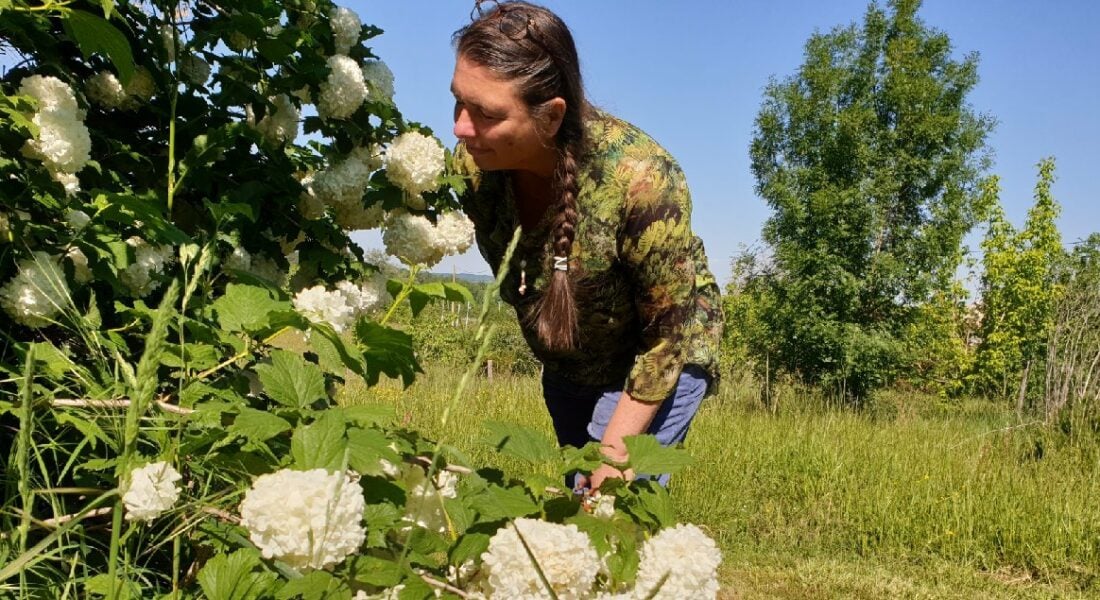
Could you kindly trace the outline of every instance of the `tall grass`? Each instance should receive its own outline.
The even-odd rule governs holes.
[[[681,518],[705,526],[718,541],[726,558],[725,583],[734,589],[757,584],[776,597],[965,597],[969,595],[1051,597],[1100,592],[1100,452],[1100,446],[1063,445],[1036,424],[1018,423],[1012,411],[978,401],[948,406],[923,396],[895,397],[873,412],[856,414],[787,390],[787,399],[776,413],[757,408],[751,382],[728,386],[704,404],[686,444],[696,463],[673,479],[672,490]],[[470,387],[448,430],[447,438],[477,464],[499,465],[507,474],[520,477],[533,467],[504,459],[479,442],[483,420],[498,420],[539,429],[552,436],[537,377],[498,377],[491,383],[482,378]],[[352,386],[344,390],[343,401],[394,405],[400,419],[430,437],[438,434],[438,415],[458,376],[450,369],[432,369],[405,393],[389,382],[369,390]]]

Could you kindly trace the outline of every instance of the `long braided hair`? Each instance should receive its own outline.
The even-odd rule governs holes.
[[[566,101],[566,112],[554,139],[558,156],[553,179],[553,190],[557,200],[552,206],[554,216],[550,233],[554,257],[565,257],[555,261],[548,287],[528,317],[534,322],[538,338],[550,350],[574,349],[577,339],[577,313],[573,278],[557,264],[568,263],[577,224],[578,164],[587,144],[584,122],[591,109],[584,95],[579,59],[572,35],[560,17],[544,7],[517,0],[499,3],[453,35],[457,55],[487,68],[514,84],[537,121],[546,115],[549,100],[559,97]]]

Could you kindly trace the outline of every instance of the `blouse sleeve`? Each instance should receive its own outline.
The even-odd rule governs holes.
[[[635,303],[641,329],[641,342],[624,390],[639,401],[662,402],[674,390],[686,358],[687,326],[694,304],[695,267],[692,254],[693,236],[690,225],[690,196],[683,173],[671,158],[659,155],[635,161],[628,167],[629,177],[620,240],[620,258],[629,272],[636,294]]]

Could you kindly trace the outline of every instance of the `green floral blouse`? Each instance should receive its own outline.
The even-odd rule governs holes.
[[[683,173],[673,158],[647,134],[623,121],[599,111],[588,123],[589,149],[580,162],[577,228],[569,262],[570,276],[574,277],[579,329],[577,347],[570,351],[552,351],[543,346],[525,317],[545,288],[552,261],[549,239],[550,213],[531,232],[524,231],[499,294],[505,302],[515,307],[528,344],[547,369],[582,385],[619,385],[635,399],[652,402],[663,401],[674,389],[684,364],[701,365],[717,383],[717,358],[722,320],[718,286],[707,265],[702,242],[690,229],[690,196]],[[499,272],[507,246],[519,222],[508,171],[480,172],[460,142],[455,153],[456,170],[470,177],[471,183],[459,201],[475,225],[477,245],[494,272]],[[521,272],[526,274],[526,294],[519,294]]]

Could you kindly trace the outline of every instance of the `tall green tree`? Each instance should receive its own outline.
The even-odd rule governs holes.
[[[917,16],[920,0],[892,0],[885,9],[872,2],[860,26],[851,25],[812,35],[805,47],[805,61],[795,76],[768,84],[751,145],[752,166],[759,193],[774,210],[762,233],[771,248],[776,268],[767,287],[769,336],[766,344],[774,364],[813,382],[835,385],[844,395],[858,400],[886,382],[904,366],[905,345],[900,338],[916,306],[951,286],[961,258],[961,239],[982,219],[986,202],[981,190],[988,159],[985,142],[994,120],[974,112],[965,99],[978,80],[976,53],[956,60],[948,35],[925,25]]]
[[[1021,377],[1044,356],[1047,337],[1053,320],[1054,308],[1062,291],[1056,280],[1057,267],[1065,255],[1056,221],[1061,209],[1050,191],[1054,181],[1055,159],[1047,158],[1040,162],[1034,196],[1035,202],[1028,212],[1024,228],[1018,231],[1008,222],[999,206],[990,211],[989,224],[982,243],[983,257],[981,342],[977,352],[974,375],[975,388],[980,392],[1004,397],[1017,388]]]

